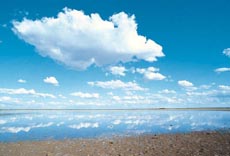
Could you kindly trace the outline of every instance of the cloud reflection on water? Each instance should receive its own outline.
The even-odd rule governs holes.
[[[34,140],[41,140],[49,138],[59,139],[72,138],[98,137],[102,136],[121,135],[132,135],[146,133],[175,133],[206,130],[216,130],[226,128],[230,128],[230,112],[224,111],[38,111],[34,112],[26,111],[19,114],[15,112],[9,115],[5,115],[1,112],[0,129],[0,141]]]

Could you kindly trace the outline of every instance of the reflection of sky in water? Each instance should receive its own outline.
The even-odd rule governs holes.
[[[128,135],[156,133],[156,134],[163,133],[170,133],[185,132],[207,130],[213,130],[230,128],[230,112],[224,111],[106,111],[34,111],[27,111],[5,112],[3,110],[0,114],[0,141],[38,140],[49,139],[83,138],[100,137],[109,137],[115,135]]]

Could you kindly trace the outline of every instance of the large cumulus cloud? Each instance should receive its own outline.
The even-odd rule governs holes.
[[[21,21],[13,21],[13,31],[22,39],[36,48],[40,55],[51,58],[68,66],[77,69],[85,69],[91,65],[94,64],[98,66],[102,66],[119,62],[119,61],[126,62],[132,61],[134,57],[151,62],[156,61],[156,57],[160,57],[164,56],[161,46],[152,40],[138,34],[137,29],[137,25],[134,15],[130,16],[123,12],[113,15],[107,20],[102,19],[99,14],[96,13],[89,15],[84,14],[84,12],[67,8],[63,8],[63,12],[58,13],[57,17],[45,17],[41,19],[34,20],[26,19],[26,18]]]

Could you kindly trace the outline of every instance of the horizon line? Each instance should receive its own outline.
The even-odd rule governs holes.
[[[110,108],[112,109],[104,108],[82,108],[76,109],[78,108],[74,109],[76,108],[71,109],[71,108],[69,109],[65,108],[67,109],[63,109],[59,108],[61,109],[44,108],[30,108],[14,109],[0,109],[0,111],[8,111],[13,110],[11,111],[16,110],[14,111],[21,110],[52,110],[50,111],[55,110],[67,110],[65,111],[71,110],[88,111],[95,110],[99,110],[97,111],[101,110],[104,111],[102,110],[108,111],[119,110],[123,111],[121,110],[205,110],[209,111],[207,110],[214,111],[230,111],[230,107],[183,107],[171,108],[173,107],[168,108],[162,107],[158,107],[160,108]]]

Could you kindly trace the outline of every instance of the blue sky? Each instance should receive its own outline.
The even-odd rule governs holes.
[[[26,1],[10,0],[1,5],[0,16],[0,108],[130,108],[153,107],[224,107],[229,106],[230,96],[230,47],[229,43],[230,29],[230,2],[226,0],[204,2],[196,1],[187,1],[177,0],[173,2],[169,1],[140,1],[136,0],[128,1],[105,1],[101,0],[59,1],[48,0],[44,1]]]

